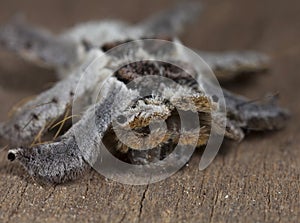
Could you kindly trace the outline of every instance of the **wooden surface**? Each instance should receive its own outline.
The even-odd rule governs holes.
[[[0,222],[154,222],[297,222],[300,218],[300,147],[300,109],[298,96],[300,92],[300,18],[299,14],[300,4],[298,0],[283,1],[265,0],[260,1],[230,0],[207,0],[205,9],[201,17],[183,36],[184,43],[191,47],[208,50],[254,49],[269,53],[273,57],[272,72],[241,79],[227,85],[233,91],[244,94],[251,98],[259,98],[270,92],[280,92],[280,105],[289,108],[293,115],[286,129],[280,132],[264,134],[252,134],[240,144],[226,143],[213,163],[203,172],[197,169],[201,154],[197,151],[190,163],[175,175],[162,182],[145,186],[131,186],[119,184],[106,179],[93,171],[82,179],[71,184],[54,187],[42,187],[35,183],[19,165],[6,161],[6,151],[0,151]],[[93,19],[112,18],[120,18],[135,22],[147,15],[171,4],[173,1],[142,1],[136,0],[120,3],[116,0],[104,1],[59,1],[24,1],[10,0],[0,2],[0,21],[5,22],[14,12],[24,12],[32,22],[48,27],[54,31],[58,31],[77,22]],[[0,52],[0,119],[4,120],[11,106],[24,97],[37,93],[48,87],[55,80],[51,72],[30,65],[10,54]]]

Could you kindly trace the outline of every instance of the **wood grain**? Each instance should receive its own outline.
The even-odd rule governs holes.
[[[43,187],[34,182],[18,164],[7,162],[5,150],[0,152],[0,222],[215,222],[298,222],[300,218],[300,127],[300,106],[298,97],[300,92],[300,77],[299,73],[300,45],[299,39],[300,31],[299,0],[283,1],[264,0],[260,1],[232,0],[206,0],[204,14],[182,37],[187,46],[207,50],[254,49],[269,53],[273,58],[271,73],[242,78],[225,86],[234,91],[252,98],[262,97],[268,92],[280,92],[280,104],[290,109],[292,117],[286,129],[281,132],[252,134],[240,144],[226,142],[215,160],[204,172],[198,170],[201,151],[195,153],[188,165],[171,177],[162,182],[145,186],[124,185],[108,180],[91,170],[84,178],[70,184],[53,187]],[[121,4],[116,0],[105,1],[93,0],[88,3],[82,0],[70,1],[19,1],[15,0],[5,1],[1,0],[0,5],[0,21],[5,21],[15,12],[24,12],[32,22],[49,27],[56,32],[74,23],[91,19],[115,17],[134,22],[153,12],[172,4],[173,1],[145,1],[131,0]],[[0,119],[4,120],[11,106],[22,98],[40,92],[54,79],[51,72],[34,67],[7,53],[0,52]]]

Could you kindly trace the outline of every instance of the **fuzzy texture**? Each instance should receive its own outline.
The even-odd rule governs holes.
[[[42,62],[50,67],[55,68],[61,80],[54,86],[19,108],[9,121],[0,124],[0,136],[9,140],[19,148],[8,151],[8,160],[17,160],[22,164],[31,176],[48,183],[63,183],[77,178],[98,161],[104,141],[109,144],[112,153],[120,154],[133,164],[147,164],[161,160],[168,156],[176,144],[181,143],[185,149],[193,144],[193,139],[197,139],[196,145],[200,147],[206,144],[212,130],[216,134],[222,134],[222,129],[225,128],[225,138],[241,141],[248,130],[261,131],[282,129],[288,116],[287,112],[279,107],[272,101],[259,103],[223,90],[226,106],[226,121],[218,110],[218,96],[204,93],[203,86],[211,92],[217,92],[217,87],[204,72],[199,72],[192,63],[180,54],[180,47],[164,47],[164,44],[158,44],[147,48],[140,43],[132,44],[128,54],[102,54],[106,51],[128,41],[151,37],[170,36],[167,39],[177,43],[176,36],[182,29],[199,11],[193,3],[182,5],[158,14],[136,25],[131,25],[117,21],[90,22],[78,25],[57,36],[49,32],[24,23],[12,23],[0,28],[0,40],[3,47],[38,64]],[[265,70],[268,65],[268,59],[265,55],[255,52],[209,52],[197,51],[198,55],[208,64],[220,80],[229,80],[240,74]],[[47,130],[52,124],[61,120],[66,115],[75,100],[80,106],[79,117],[67,131],[51,142],[44,142],[40,139],[47,134]],[[181,128],[181,114],[196,115],[200,122],[200,126],[192,122]],[[168,58],[172,55],[170,63],[149,60],[162,53]],[[166,78],[172,82],[159,81],[155,83],[155,78]],[[133,58],[139,58],[139,62],[125,63]],[[93,105],[95,95],[99,95],[99,100]],[[179,63],[181,68],[174,66],[172,62]],[[174,156],[180,157],[182,150]],[[43,144],[36,144],[37,139]],[[137,84],[129,85],[136,80]],[[97,90],[101,86],[100,94]]]

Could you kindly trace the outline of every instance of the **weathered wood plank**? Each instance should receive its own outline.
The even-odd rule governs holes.
[[[236,91],[255,98],[275,90],[281,93],[281,103],[292,111],[293,116],[287,128],[283,131],[270,134],[253,134],[240,144],[226,143],[215,160],[209,168],[202,172],[197,169],[201,154],[197,151],[190,163],[175,175],[162,182],[145,186],[124,185],[107,180],[93,171],[75,183],[53,187],[41,187],[30,178],[19,165],[7,162],[5,152],[0,151],[0,222],[154,222],[158,221],[169,222],[297,222],[300,218],[300,147],[300,135],[299,130],[300,118],[300,105],[297,98],[300,92],[299,60],[300,56],[299,38],[300,32],[300,20],[296,6],[300,5],[297,0],[288,2],[266,0],[257,2],[236,0],[216,1],[205,1],[207,6],[201,21],[196,24],[199,29],[190,29],[183,39],[191,46],[209,50],[253,48],[268,52],[273,56],[273,71],[269,74],[255,77],[248,80],[248,84],[240,80],[227,86]],[[37,23],[46,24],[57,30],[76,21],[115,15],[135,22],[144,15],[165,6],[173,1],[157,1],[145,2],[145,7],[140,9],[138,0],[131,1],[119,7],[111,4],[119,1],[91,1],[83,13],[86,2],[77,0],[78,4],[69,5],[65,2],[55,1],[46,4],[31,0],[26,2],[2,1],[0,9],[0,20],[4,21],[8,15],[17,9],[27,12]],[[13,57],[0,52],[0,102],[1,120],[5,119],[5,114],[13,104],[22,98],[42,90],[41,83],[46,83],[53,79],[51,73],[30,66]],[[25,73],[39,80],[36,84],[26,81]],[[18,89],[22,79],[27,83]],[[18,80],[8,74],[18,76]],[[30,6],[33,1],[37,7]],[[54,17],[51,12],[56,12]]]

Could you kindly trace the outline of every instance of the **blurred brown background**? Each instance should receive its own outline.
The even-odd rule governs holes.
[[[196,152],[188,166],[172,177],[162,182],[146,186],[129,186],[112,182],[93,172],[76,182],[66,185],[42,188],[31,180],[19,165],[7,162],[5,150],[0,152],[0,222],[85,222],[89,221],[102,222],[152,222],[156,221],[169,222],[297,222],[300,218],[299,198],[300,190],[300,132],[300,108],[299,104],[300,82],[299,68],[300,64],[300,2],[296,0],[281,1],[267,0],[256,1],[246,0],[203,0],[205,8],[197,21],[187,29],[182,39],[185,45],[204,50],[222,50],[253,49],[268,53],[272,58],[272,70],[267,74],[259,74],[247,79],[241,79],[227,85],[229,89],[252,98],[259,98],[270,92],[280,92],[280,105],[288,108],[293,115],[286,129],[279,132],[267,134],[252,134],[240,144],[225,144],[220,153],[210,167],[201,173],[197,168],[201,156]],[[48,28],[54,32],[58,32],[79,22],[111,18],[124,20],[134,23],[159,10],[172,6],[176,1],[164,0],[140,1],[94,0],[90,1],[80,0],[70,0],[34,1],[0,0],[0,23],[4,23],[16,13],[24,13],[30,22]],[[0,51],[0,121],[5,120],[11,107],[22,98],[36,94],[47,88],[55,79],[53,72],[38,68],[27,63],[11,54]]]

